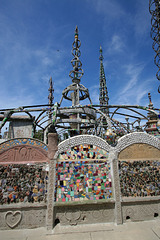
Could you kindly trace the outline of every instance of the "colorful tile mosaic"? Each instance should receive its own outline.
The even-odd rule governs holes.
[[[15,139],[14,139],[4,142],[1,144],[0,145],[0,152],[4,151],[12,147],[19,145],[29,145],[42,148],[46,151],[48,150],[47,144],[46,146],[43,142],[33,139],[27,138],[17,138]]]
[[[55,201],[60,202],[79,201],[90,200],[94,200],[107,199],[112,198],[112,185],[110,169],[110,165],[109,161],[103,160],[105,161],[99,160],[90,160],[88,161],[66,161],[58,162],[57,165],[56,178],[57,182],[56,189]]]
[[[98,147],[97,146],[84,144],[85,145],[81,145],[73,147],[64,152],[60,154],[59,153],[58,161],[78,160],[95,159],[108,159],[108,152],[104,151],[106,150],[101,149]]]

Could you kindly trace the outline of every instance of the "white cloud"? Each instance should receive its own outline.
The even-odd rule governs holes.
[[[126,69],[125,75],[126,73],[126,77],[128,77],[127,82],[121,92],[122,96],[124,94],[131,89],[133,89],[133,87],[137,84],[139,76],[144,68],[144,65],[142,64],[136,65],[130,64],[128,65],[123,67]]]
[[[0,46],[1,50],[3,47],[3,62],[1,59],[0,78],[0,82],[1,86],[0,93],[0,101],[2,106],[15,106],[33,104],[35,102],[48,101],[47,96],[43,97],[44,93],[48,95],[48,80],[52,75],[53,81],[61,77],[61,81],[64,81],[60,85],[64,86],[65,81],[63,75],[66,74],[66,65],[65,61],[66,57],[66,51],[61,51],[53,50],[51,45],[46,45],[45,47],[41,47],[37,46],[33,48],[32,46],[28,45],[24,42],[13,42],[11,47],[9,43],[10,39],[3,39],[7,46]],[[23,92],[23,97],[21,96],[20,92]],[[8,35],[11,37],[12,33]],[[38,95],[40,96],[38,101]],[[28,91],[30,96],[28,96]],[[1,93],[5,92],[5,94]]]
[[[123,9],[119,3],[119,2],[114,0],[110,1],[102,0],[88,0],[89,3],[94,7],[95,11],[99,14],[107,15],[109,17],[115,18],[119,18],[120,16],[124,14],[124,10]]]
[[[152,81],[150,78],[146,79],[143,79],[142,77],[142,73],[144,69],[145,65],[143,64],[131,64],[131,63],[126,66],[123,67],[124,70],[126,70],[122,73],[121,74],[123,77],[123,79],[121,79],[122,85],[122,87],[118,88],[116,92],[116,97],[114,97],[114,100],[116,104],[120,104],[125,105],[123,104],[132,105],[146,105],[146,98],[148,101],[147,94],[152,88]]]
[[[60,27],[55,26],[55,24],[50,24],[49,29],[51,26],[50,33],[51,33],[49,37],[38,39],[34,32],[27,32],[30,27],[30,25],[23,20],[18,22],[15,21],[20,18],[14,16],[14,10],[13,15],[10,19],[8,15],[1,12],[0,17],[0,32],[1,36],[0,41],[0,50],[1,54],[0,59],[1,63],[0,74],[0,82],[1,86],[0,93],[0,98],[1,106],[7,107],[8,106],[30,105],[36,102],[41,103],[47,102],[48,86],[49,79],[52,75],[53,81],[57,82],[57,78],[61,80],[56,85],[57,88],[64,86],[66,82],[64,75],[69,78],[66,74],[67,67],[66,60],[67,55],[66,54],[66,46],[59,48],[61,43],[69,33],[68,28],[68,24],[64,24]],[[62,34],[65,28],[67,33]],[[35,42],[39,39],[40,43]],[[61,39],[58,42],[57,39]]]
[[[121,53],[123,52],[124,48],[125,47],[124,42],[120,36],[116,34],[115,33],[112,37],[111,42],[108,48],[108,50],[109,54],[113,54],[114,52],[114,54],[118,52]]]
[[[74,38],[73,19],[78,17],[73,15],[71,20],[63,21],[67,17],[65,16],[59,21],[52,21],[52,14],[48,22],[48,11],[46,19],[44,16],[43,22],[48,24],[47,29],[43,29],[43,25],[36,29],[37,25],[31,19],[27,22],[22,16],[24,12],[17,18],[11,14],[11,18],[5,11],[4,15],[0,10],[0,32],[1,36],[0,41],[1,62],[0,75],[0,82],[1,86],[0,93],[0,98],[1,106],[14,105],[29,105],[36,102],[43,103],[48,101],[48,83],[50,76],[52,76],[55,90],[55,101],[58,101],[64,88],[71,84],[71,80],[68,75],[72,67],[70,63],[72,56],[70,52],[72,41]],[[150,86],[150,80],[147,81],[140,78],[144,68],[144,64],[132,64],[132,62],[144,61],[143,56],[139,54],[141,50],[139,47],[137,39],[143,43],[142,38],[148,31],[148,8],[146,14],[146,2],[135,0],[136,4],[115,0],[87,0],[88,4],[89,10],[83,9],[84,19],[78,19],[78,27],[80,24],[80,40],[84,35],[86,39],[81,42],[85,45],[85,51],[91,53],[84,59],[92,69],[87,82],[92,100],[94,104],[99,104],[99,85],[92,86],[92,80],[98,79],[99,72],[96,72],[94,59],[95,53],[98,49],[100,40],[104,50],[104,64],[107,82],[110,86],[109,93],[110,103],[114,97],[116,103],[120,104],[140,104],[144,102],[144,98]],[[115,97],[110,96],[110,90],[118,91]],[[32,22],[36,32],[29,32]],[[77,8],[76,14],[81,14],[83,10]],[[35,20],[38,16],[32,5]],[[89,25],[91,23],[89,19],[93,19],[93,24]],[[94,37],[90,34],[90,30],[94,33]],[[15,13],[11,7],[10,12]],[[28,14],[30,15],[30,11],[27,9]],[[86,66],[85,74],[88,71]],[[146,54],[146,60],[148,59],[148,55]],[[12,18],[16,20],[12,22]],[[121,65],[125,65],[124,69]],[[120,79],[119,84],[117,80]]]
[[[148,35],[150,31],[151,27],[151,16],[149,12],[149,5],[147,5],[145,1],[137,1],[136,6],[136,12],[133,19],[132,18],[132,23],[134,27],[134,32],[137,40],[142,43],[143,41],[143,45],[145,43],[144,39],[149,40],[149,36]]]
[[[98,85],[94,85],[89,88],[90,97],[92,101],[93,104],[99,104],[99,85],[97,84]]]

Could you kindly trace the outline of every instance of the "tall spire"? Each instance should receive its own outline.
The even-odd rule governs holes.
[[[152,94],[148,93],[149,105],[148,105],[151,110],[153,108],[153,104],[151,100],[151,95]]]
[[[67,87],[63,90],[61,99],[59,105],[61,105],[63,98],[72,101],[72,106],[75,106],[80,104],[80,101],[86,99],[87,97],[92,105],[92,101],[91,101],[88,89],[80,83],[80,80],[83,75],[82,63],[81,62],[79,59],[79,58],[81,54],[79,49],[81,45],[81,43],[78,37],[78,28],[76,25],[75,33],[75,37],[74,41],[72,45],[72,54],[74,57],[71,61],[72,67],[73,65],[73,70],[70,71],[69,75],[72,80],[72,84]]]
[[[74,57],[71,61],[72,67],[73,65],[73,69],[74,70],[70,71],[69,75],[71,78],[73,83],[80,83],[80,80],[83,74],[82,64],[80,60],[79,59],[79,58],[81,54],[80,50],[79,49],[81,45],[81,41],[78,38],[78,28],[76,25],[75,34],[75,39],[72,45],[72,54]]]
[[[103,62],[102,48],[100,45],[100,58],[99,56],[100,64],[100,86],[99,88],[100,92],[99,99],[100,105],[106,107],[104,106],[108,106],[108,102],[109,100],[107,88],[106,83],[106,81],[104,69]],[[108,115],[109,115],[109,109],[107,108],[103,108],[102,111]]]
[[[160,81],[160,0],[149,0],[149,9],[151,16],[152,14],[151,21],[151,37],[153,40],[153,42],[152,47],[155,52],[154,62],[158,68],[158,70],[156,74],[157,79]],[[158,91],[160,94],[160,86],[159,84]]]
[[[49,105],[52,105],[53,103],[54,96],[53,95],[54,89],[53,88],[52,77],[50,77],[49,83],[49,87],[48,91],[49,91],[48,99],[49,101]],[[50,109],[49,111],[49,119],[53,118],[52,117],[52,113]]]

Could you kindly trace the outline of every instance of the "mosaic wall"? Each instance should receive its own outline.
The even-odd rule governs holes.
[[[125,161],[119,161],[119,171],[120,181],[121,193],[123,197],[138,197],[155,196],[160,195],[160,162],[156,161],[131,161],[133,162]]]
[[[41,202],[46,200],[47,191],[48,177],[48,172],[44,163],[43,165],[37,164],[32,165],[22,164],[12,164],[8,165],[0,165],[0,205],[7,204],[23,202],[28,202],[32,203],[37,202]]]
[[[108,160],[108,153],[105,151],[95,146],[91,145],[81,145],[72,148],[65,152],[59,155],[59,160],[57,164],[57,180],[56,193],[55,200],[59,202],[77,201],[92,200],[107,199],[112,198],[112,183],[110,171],[110,164]]]

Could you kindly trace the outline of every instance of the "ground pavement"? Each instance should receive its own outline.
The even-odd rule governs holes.
[[[52,233],[48,233],[45,228],[16,230],[0,231],[0,239],[5,240],[63,240],[119,240],[156,240],[160,239],[160,218],[151,221],[139,222],[127,222],[122,225],[108,224],[99,224],[85,225],[68,227],[64,226],[57,225]]]

